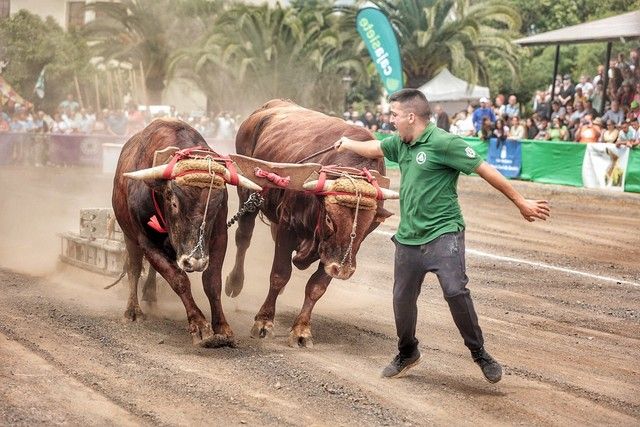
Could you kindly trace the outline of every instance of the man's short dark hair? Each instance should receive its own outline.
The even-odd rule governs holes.
[[[417,89],[406,88],[393,93],[389,98],[389,102],[398,102],[401,104],[405,105],[417,116],[426,121],[430,119],[431,113],[430,105],[424,93]]]

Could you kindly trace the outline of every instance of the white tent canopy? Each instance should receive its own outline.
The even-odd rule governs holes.
[[[477,101],[482,97],[489,98],[490,94],[489,88],[480,86],[473,86],[467,82],[454,76],[445,68],[439,74],[419,88],[426,96],[429,102],[456,101]]]

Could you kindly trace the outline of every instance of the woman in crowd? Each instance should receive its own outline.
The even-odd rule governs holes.
[[[526,125],[527,139],[531,139],[529,140],[535,139],[535,138],[538,133],[538,127],[537,127],[533,118],[530,117],[526,119]]]
[[[553,118],[548,134],[550,140],[555,141],[564,141],[568,140],[568,131],[566,126],[561,121],[557,116]]]
[[[525,127],[520,123],[520,119],[517,115],[511,118],[511,127],[509,128],[508,135],[509,138],[518,140],[526,138],[527,136]]]
[[[482,122],[481,129],[479,130],[477,135],[478,137],[486,142],[490,141],[489,140],[493,135],[493,126],[491,121],[489,117],[483,117]]]
[[[618,139],[619,134],[619,130],[615,126],[614,120],[609,119],[606,123],[606,129],[601,133],[600,138],[600,142],[611,143],[615,143]]]
[[[493,131],[493,136],[500,140],[506,140],[507,136],[509,132],[509,128],[505,123],[505,122],[502,118],[498,118],[496,121],[494,130]]]

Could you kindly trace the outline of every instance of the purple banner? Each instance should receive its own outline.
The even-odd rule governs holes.
[[[102,143],[125,143],[125,137],[102,135],[72,135],[50,134],[49,156],[49,161],[54,164],[61,165],[91,166],[100,167],[102,164]]]
[[[103,144],[107,143],[116,144],[124,144],[128,138],[123,136],[97,135],[73,134],[48,134],[43,138],[46,142],[45,152],[49,163],[55,165],[103,167]],[[1,132],[0,137],[0,165],[16,163],[25,163],[30,164],[34,163],[32,148],[35,135],[28,133]],[[235,153],[235,139],[220,139],[206,138],[207,144],[220,155],[226,155]]]

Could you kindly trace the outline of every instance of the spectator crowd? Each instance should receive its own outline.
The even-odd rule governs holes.
[[[593,76],[581,75],[575,84],[570,74],[558,75],[553,85],[537,92],[529,105],[521,104],[515,95],[497,95],[492,103],[488,98],[481,98],[450,118],[440,105],[434,105],[431,121],[437,126],[459,136],[476,136],[488,142],[489,138],[543,140],[547,141],[606,142],[621,146],[640,147],[640,48],[632,48],[627,55],[621,53],[609,64],[606,94],[604,89],[605,67],[600,65]],[[31,135],[36,147],[46,147],[42,142],[50,134],[106,135],[127,137],[142,129],[153,119],[159,117],[174,117],[189,123],[206,138],[233,139],[240,119],[227,111],[216,113],[180,113],[172,106],[153,113],[132,103],[123,109],[105,109],[98,111],[82,107],[70,93],[52,114],[8,102],[3,106],[0,102],[0,132],[26,133]],[[379,105],[374,111],[367,108],[362,113],[351,107],[343,113],[343,118],[349,122],[383,134],[395,131],[388,112]],[[46,148],[35,149],[36,165],[46,163]],[[23,160],[28,154],[17,145],[12,154],[14,162]]]
[[[142,109],[130,102],[125,109],[103,109],[97,112],[90,108],[83,108],[70,93],[58,106],[54,114],[48,114],[41,110],[35,110],[9,101],[3,106],[0,102],[0,134],[9,132],[26,135],[13,146],[10,160],[14,163],[32,163],[38,166],[46,164],[47,139],[49,135],[89,135],[123,137],[123,141],[146,126],[151,120],[161,117],[173,117],[187,122],[206,138],[223,139],[234,139],[238,120],[229,111],[223,111],[216,114],[193,113],[189,114],[180,113],[172,106],[164,108],[152,113],[147,109]]]
[[[502,94],[497,95],[492,103],[488,98],[481,98],[450,118],[440,105],[434,105],[431,121],[439,127],[461,136],[476,136],[488,141],[490,138],[543,140],[548,141],[605,142],[632,147],[640,146],[640,49],[632,48],[627,56],[621,53],[610,64],[606,94],[604,94],[604,65],[599,66],[594,76],[581,75],[575,84],[570,74],[558,75],[553,87],[537,91],[527,111],[513,94],[506,97]],[[377,132],[390,132],[393,128],[389,121],[389,114],[379,106],[376,113],[366,110],[363,115],[350,109],[344,113],[344,119]]]

